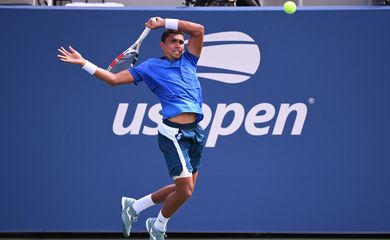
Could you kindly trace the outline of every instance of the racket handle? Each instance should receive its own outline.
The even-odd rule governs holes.
[[[142,42],[146,37],[149,33],[151,29],[147,27],[146,26],[144,30],[137,41],[137,43]]]
[[[149,33],[151,29],[147,27],[146,26],[144,30],[136,42],[137,44],[143,41]],[[151,18],[151,21],[156,22],[157,20],[157,18]]]

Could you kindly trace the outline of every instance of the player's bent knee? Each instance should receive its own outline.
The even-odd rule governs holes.
[[[177,188],[177,191],[176,191],[178,195],[179,195],[182,200],[186,200],[191,197],[194,190],[192,185],[190,184],[188,184],[179,188]]]
[[[186,200],[190,198],[192,196],[193,190],[189,189],[185,189],[187,190],[183,190],[179,192],[180,197],[184,200]]]

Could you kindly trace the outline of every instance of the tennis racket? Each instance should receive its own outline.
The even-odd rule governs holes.
[[[136,41],[136,42],[123,52],[117,57],[112,62],[107,69],[109,71],[113,73],[117,73],[124,70],[134,66],[138,58],[141,44],[142,42],[146,37],[149,33],[151,29],[147,27],[146,26],[144,30],[142,33]]]

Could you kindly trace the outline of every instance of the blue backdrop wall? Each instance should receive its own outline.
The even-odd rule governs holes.
[[[390,102],[389,59],[390,53],[389,8],[305,8],[290,16],[283,13],[281,8],[183,9],[103,9],[0,7],[0,57],[1,75],[0,100],[0,232],[7,232],[120,232],[120,199],[122,195],[138,198],[171,182],[155,138],[159,107],[157,100],[144,84],[112,87],[92,77],[78,67],[59,62],[56,55],[58,47],[71,45],[91,61],[103,67],[137,38],[148,18],[154,15],[191,20],[202,24],[206,27],[205,46],[199,65],[199,77],[204,93],[205,126],[207,141],[202,168],[194,196],[170,221],[169,231],[183,232],[366,233],[390,233],[390,192],[389,133]],[[139,61],[160,56],[159,39],[162,29],[150,34],[143,44]],[[134,231],[145,231],[143,220],[158,213],[159,206],[144,211]]]

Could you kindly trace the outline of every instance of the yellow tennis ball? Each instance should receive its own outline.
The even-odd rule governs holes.
[[[283,6],[284,8],[285,13],[290,14],[294,14],[296,10],[296,4],[292,1],[286,1]]]

